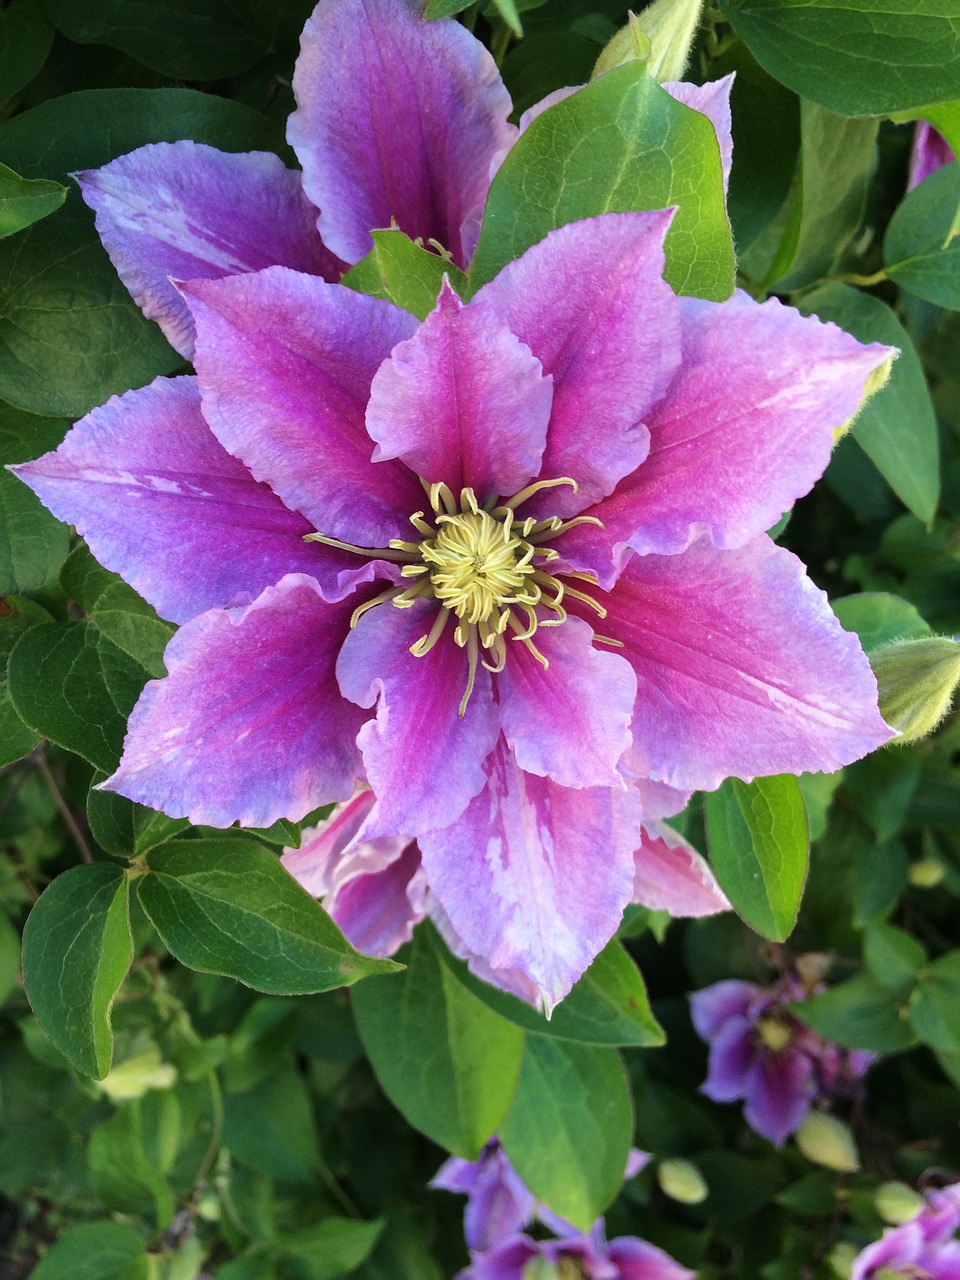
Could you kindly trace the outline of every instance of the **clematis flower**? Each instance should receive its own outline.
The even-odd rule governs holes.
[[[907,190],[911,190],[938,169],[954,161],[955,157],[945,138],[931,125],[924,121],[919,121],[916,126],[909,167]]]
[[[521,970],[551,1008],[613,934],[633,893],[646,788],[711,789],[725,777],[835,769],[888,740],[869,663],[796,559],[763,534],[824,470],[835,429],[855,414],[870,374],[893,354],[783,306],[738,295],[723,304],[676,297],[662,278],[668,212],[610,214],[556,229],[464,304],[447,284],[423,324],[393,305],[284,268],[183,285],[197,331],[196,378],[161,379],[91,412],[53,453],[16,470],[56,515],[75,524],[98,557],[180,627],[165,652],[167,678],[148,683],[131,716],[121,763],[105,787],[198,824],[265,826],[350,797],[362,777],[377,797],[363,836],[416,838],[427,883],[464,945],[496,970]]]
[[[849,1095],[874,1058],[870,1053],[845,1050],[826,1042],[790,1014],[784,1006],[812,994],[796,979],[788,975],[770,990],[739,980],[722,981],[691,995],[691,1015],[696,1032],[710,1045],[708,1077],[700,1089],[715,1102],[731,1102],[744,1098],[744,1116],[750,1126],[762,1136],[779,1145],[802,1125],[816,1097]]]
[[[297,107],[288,120],[287,137],[303,171],[290,170],[271,152],[230,153],[190,141],[148,144],[95,169],[76,174],[84,200],[95,211],[98,234],[123,283],[148,318],[156,321],[175,350],[192,360],[195,337],[191,312],[173,280],[215,279],[280,265],[335,281],[371,249],[370,230],[394,225],[426,246],[442,247],[457,265],[465,266],[473,254],[490,179],[520,133],[558,94],[524,114],[519,129],[507,121],[513,106],[491,55],[476,38],[454,19],[424,20],[416,0],[321,0],[304,27],[293,83]],[[732,147],[728,78],[702,87],[678,83],[663,86],[678,100],[707,116],[715,126],[726,175]]]
[[[960,1182],[944,1188],[927,1193],[927,1204],[919,1214],[896,1227],[885,1231],[881,1239],[862,1250],[853,1263],[850,1280],[894,1280],[897,1276],[909,1280],[960,1280],[960,1242],[954,1237],[960,1225]]]
[[[661,1249],[637,1237],[619,1237],[607,1242],[601,1226],[597,1226],[588,1235],[541,1241],[520,1233],[487,1252],[475,1254],[469,1267],[457,1274],[457,1280],[694,1280],[695,1273],[679,1264]]]

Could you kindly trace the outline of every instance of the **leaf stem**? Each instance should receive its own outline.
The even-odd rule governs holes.
[[[854,273],[843,274],[829,278],[833,281],[852,284],[864,288],[871,288],[888,280],[888,274],[884,268],[870,275],[862,275]]]

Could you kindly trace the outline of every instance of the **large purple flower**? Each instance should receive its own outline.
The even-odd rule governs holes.
[[[17,470],[57,515],[77,525],[95,553],[181,628],[166,650],[167,679],[149,683],[132,714],[121,765],[106,785],[125,796],[199,823],[266,825],[350,796],[362,776],[378,798],[364,837],[416,837],[429,885],[465,946],[496,969],[523,971],[552,1006],[613,934],[634,888],[645,788],[712,789],[725,777],[836,768],[887,741],[868,661],[794,558],[763,534],[824,470],[835,430],[856,412],[870,373],[891,354],[771,300],[761,306],[741,294],[721,304],[676,297],[661,278],[668,213],[611,214],[554,230],[464,305],[447,285],[424,324],[393,305],[284,268],[184,285],[197,331],[196,379],[160,380],[91,412],[54,452]]]

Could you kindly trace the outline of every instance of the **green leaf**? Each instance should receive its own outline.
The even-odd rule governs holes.
[[[954,156],[960,156],[960,100],[957,101],[929,104],[908,113],[903,113],[893,117],[899,122],[905,122],[909,120],[924,120],[933,126],[945,139],[949,145]],[[950,238],[960,232],[960,200],[955,207],[949,231]]]
[[[960,309],[960,239],[952,235],[960,199],[960,165],[953,163],[936,171],[909,193],[894,213],[884,239],[883,252],[888,276],[904,289],[928,301],[947,308]]]
[[[108,1207],[121,1213],[152,1214],[159,1229],[165,1229],[171,1222],[175,1207],[172,1189],[160,1170],[150,1161],[144,1146],[144,1128],[140,1102],[132,1101],[121,1105],[109,1119],[95,1128],[89,1138],[88,1153],[88,1168],[93,1191]]]
[[[910,337],[884,302],[845,285],[833,283],[803,297],[799,309],[836,323],[863,342],[879,342],[900,348],[900,356],[893,363],[888,381],[862,407],[852,426],[852,437],[876,465],[881,474],[903,503],[922,521],[929,524],[936,511],[940,490],[938,430],[925,377]]]
[[[330,1216],[314,1227],[279,1235],[276,1242],[286,1255],[280,1269],[293,1280],[334,1280],[361,1265],[369,1256],[382,1232],[384,1224],[381,1219],[369,1222]]]
[[[553,229],[573,221],[611,211],[650,210],[674,206],[678,209],[666,239],[666,278],[677,292],[722,301],[733,289],[733,245],[725,210],[719,148],[714,128],[704,116],[678,103],[649,76],[642,62],[630,62],[603,75],[537,118],[514,145],[491,185],[477,251],[469,275],[474,290]]]
[[[371,231],[374,246],[370,253],[344,275],[342,283],[359,292],[393,302],[422,320],[434,309],[444,276],[448,277],[453,288],[461,297],[466,295],[466,277],[460,269],[436,253],[425,251],[398,230]]]
[[[137,882],[140,900],[167,948],[189,968],[231,976],[257,990],[276,995],[309,994],[351,984],[368,975],[394,970],[393,962],[364,956],[351,947],[318,902],[297,883],[266,848],[246,838],[226,837],[219,839],[178,841],[147,854],[148,874]]]
[[[466,988],[442,961],[427,930],[418,930],[406,960],[407,968],[399,975],[371,979],[357,988],[352,1000],[358,1028],[372,1066],[385,1092],[412,1125],[454,1153],[474,1161],[507,1112],[516,1084],[524,1038],[520,1029],[494,1012]]]
[[[62,205],[66,197],[66,188],[57,183],[42,179],[25,179],[5,165],[0,164],[0,238],[12,235],[53,212]]]
[[[853,923],[856,928],[862,928],[873,919],[884,917],[894,909],[907,883],[908,857],[903,845],[898,839],[879,843],[871,836],[855,845],[853,864]]]
[[[181,89],[83,91],[59,96],[0,125],[0,160],[26,177],[69,182],[66,204],[57,213],[0,246],[0,398],[31,413],[77,418],[112,395],[174,370],[181,362],[157,328],[140,314],[98,241],[91,212],[83,203],[69,173],[97,166],[146,143],[188,138],[229,151],[269,147],[279,142],[273,127],[256,113],[238,103],[196,91]]]
[[[129,921],[128,882],[125,872],[110,863],[75,866],[57,877],[44,891],[27,920],[23,941],[23,968],[26,993],[43,1031],[77,1071],[101,1079],[109,1070],[112,1053],[111,1005],[133,959],[133,944]]]
[[[0,1005],[2,1005],[16,985],[20,967],[21,949],[21,942],[19,934],[14,928],[5,911],[0,910]]]
[[[941,0],[721,0],[724,14],[763,67],[790,89],[844,116],[882,115],[960,96],[960,16],[952,5]]]
[[[960,1054],[960,1022],[956,1013],[960,1007],[960,951],[952,951],[937,959],[919,974],[918,982],[910,1001],[910,1019],[914,1030],[923,1042],[939,1052],[947,1054]]]
[[[127,718],[149,673],[89,623],[49,623],[32,628],[13,648],[8,667],[8,689],[13,706],[24,723],[41,735],[83,756],[103,772],[112,773],[120,756]]]
[[[47,420],[0,403],[0,596],[25,594],[50,585],[56,578],[69,546],[69,529],[52,516],[24,483],[5,469],[6,465],[30,460],[60,444],[68,425],[65,421]]]
[[[109,853],[128,858],[141,855],[169,840],[188,826],[188,819],[172,818],[165,814],[133,802],[114,792],[96,789],[106,779],[103,774],[94,777],[87,799],[87,815],[91,832],[98,844]]]
[[[906,1016],[906,1009],[893,991],[881,984],[869,973],[862,973],[819,994],[789,1006],[793,1015],[828,1040],[845,1047],[884,1053],[907,1049],[916,1043],[917,1039]]]
[[[147,1280],[149,1268],[144,1241],[132,1227],[112,1222],[87,1223],[69,1229],[52,1246],[31,1273],[31,1280]]]
[[[549,1020],[525,1002],[475,977],[464,962],[453,957],[441,944],[437,946],[444,961],[456,974],[461,982],[491,1008],[520,1027],[550,1036],[604,1046],[658,1047],[665,1043],[665,1034],[651,1011],[642,975],[621,944],[613,941],[602,950],[568,995],[554,1010]]]
[[[925,948],[914,938],[897,927],[883,923],[873,923],[864,932],[864,959],[867,969],[880,984],[892,990],[902,992],[914,985],[917,975],[927,960]]]
[[[33,0],[13,0],[9,6],[0,9],[0,104],[6,103],[31,81],[44,64],[54,37],[54,30]]]
[[[799,785],[794,775],[780,775],[746,783],[729,777],[717,791],[704,795],[711,862],[721,886],[736,910],[750,926],[773,941],[784,941],[795,923],[807,871],[809,844],[806,810]]]
[[[931,634],[931,629],[914,606],[896,595],[883,592],[866,592],[831,600],[831,607],[844,629],[857,634],[866,653],[870,654],[880,647],[898,639],[913,638]]]
[[[103,568],[84,545],[79,545],[68,557],[60,575],[61,586],[68,596],[84,610],[90,620],[105,637],[146,669],[154,678],[166,675],[162,653],[176,628],[158,617],[154,609],[118,576]]]
[[[30,601],[8,597],[4,602],[8,612],[0,617],[0,767],[19,759],[34,749],[39,740],[39,735],[23,723],[10,700],[7,687],[7,672],[10,652],[22,635],[41,622],[50,620],[49,615],[39,606]]]
[[[191,80],[217,79],[236,75],[252,66],[267,50],[244,5],[234,0],[41,0],[48,17],[70,42],[82,44],[100,44],[119,49],[156,71],[176,79]]]
[[[522,1180],[540,1201],[585,1232],[617,1196],[623,1179],[633,1131],[632,1104],[623,1065],[616,1050],[580,1045],[530,1033],[526,1038],[516,1094],[499,1131],[500,1141]]]
[[[320,1147],[311,1098],[302,1075],[292,1070],[284,1069],[258,1082],[253,1088],[241,1093],[227,1093],[224,1098],[223,1142],[238,1161],[247,1167],[282,1182],[294,1185],[308,1185],[316,1181],[320,1160]]]

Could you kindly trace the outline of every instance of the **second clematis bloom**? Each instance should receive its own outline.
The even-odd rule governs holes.
[[[416,838],[427,883],[464,946],[495,970],[519,970],[552,1008],[614,933],[634,892],[643,818],[678,812],[690,790],[715,788],[724,777],[835,769],[888,740],[869,663],[796,559],[763,534],[824,471],[835,430],[855,415],[871,373],[893,354],[783,306],[738,295],[721,304],[676,297],[662,278],[669,212],[610,214],[556,229],[464,304],[447,284],[423,324],[396,306],[284,268],[183,286],[197,331],[196,379],[160,380],[91,412],[52,454],[16,469],[55,514],[77,525],[96,555],[181,628],[166,650],[167,678],[148,684],[131,716],[123,758],[106,787],[197,824],[265,826],[350,797],[362,777],[376,797],[362,836]]]

